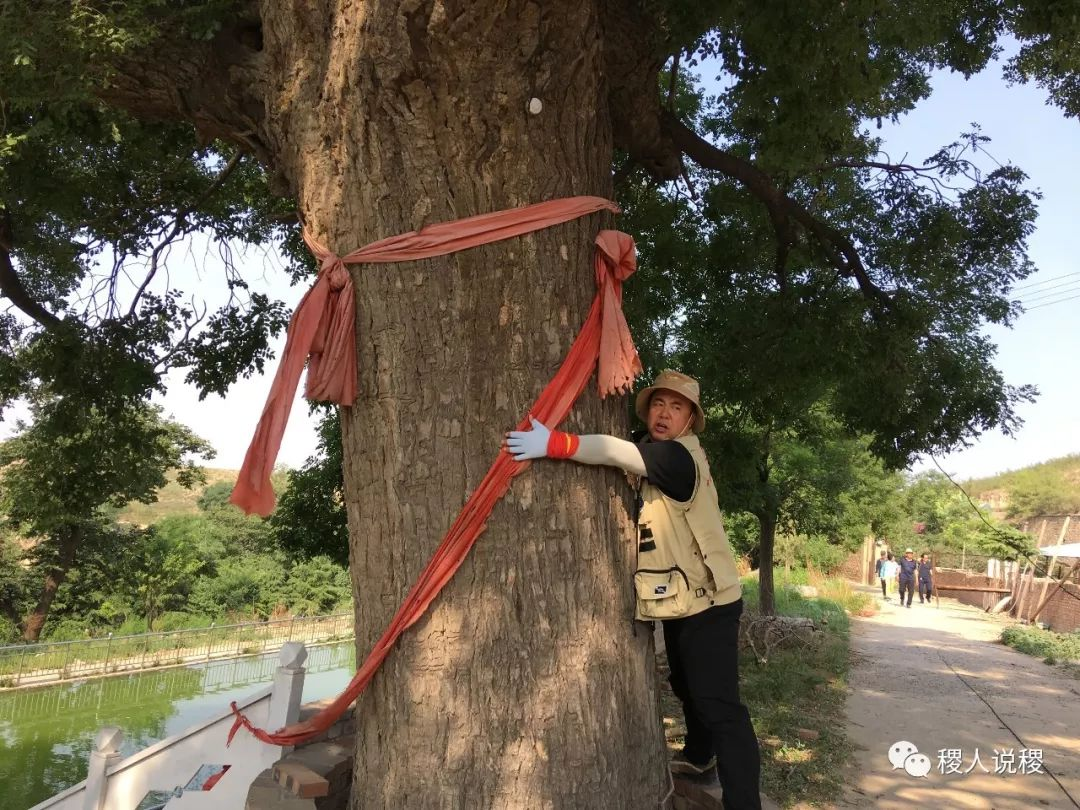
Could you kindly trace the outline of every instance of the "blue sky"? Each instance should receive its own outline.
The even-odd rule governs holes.
[[[1007,86],[996,64],[968,81],[958,74],[937,74],[933,95],[895,125],[887,125],[879,132],[886,140],[886,149],[895,161],[906,153],[910,162],[921,161],[978,122],[992,141],[986,148],[998,161],[1015,163],[1029,175],[1031,186],[1042,192],[1036,230],[1029,242],[1029,254],[1038,269],[1017,292],[1018,298],[1031,300],[1030,309],[1009,329],[991,328],[988,333],[1000,349],[996,364],[1010,384],[1036,384],[1041,394],[1035,402],[1018,409],[1026,424],[1012,439],[995,432],[983,436],[970,447],[939,459],[948,472],[966,478],[1019,468],[1042,460],[1080,452],[1080,378],[1075,357],[1080,343],[1080,299],[1060,300],[1080,294],[1080,274],[1080,262],[1072,242],[1080,223],[1080,123],[1045,104],[1046,93],[1033,85]],[[916,470],[934,466],[928,458],[916,465]]]
[[[1080,276],[1053,279],[1080,270],[1080,264],[1069,242],[1080,225],[1078,191],[1080,187],[1080,124],[1045,104],[1045,93],[1033,86],[1007,87],[998,65],[967,81],[957,74],[940,73],[935,77],[933,95],[895,125],[887,124],[880,130],[891,158],[920,162],[978,122],[992,141],[987,150],[999,161],[1016,163],[1031,176],[1031,185],[1043,192],[1036,232],[1030,240],[1030,254],[1039,270],[1027,283],[1020,297],[1037,298],[1032,305],[1080,294]],[[950,473],[965,478],[989,474],[1080,451],[1080,379],[1074,358],[1080,342],[1080,298],[1033,310],[1020,317],[1012,330],[994,328],[989,332],[999,347],[998,366],[1011,384],[1034,384],[1042,391],[1037,401],[1020,409],[1026,424],[1014,439],[991,432],[968,448],[940,459]],[[237,382],[225,400],[213,395],[200,404],[192,390],[176,378],[163,402],[169,412],[212,442],[219,452],[214,466],[238,468],[270,384],[270,375]],[[298,467],[315,449],[315,433],[302,400],[298,400],[281,451],[279,462]],[[260,284],[294,305],[305,290],[297,286],[287,290],[287,281],[269,259]],[[217,285],[212,255],[207,261],[203,292]],[[265,260],[252,255],[243,263],[250,268]],[[916,465],[916,470],[933,466],[928,458]]]

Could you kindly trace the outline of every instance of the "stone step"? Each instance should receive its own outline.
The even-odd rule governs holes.
[[[284,757],[280,762],[292,762],[302,765],[328,782],[331,791],[351,781],[354,750],[354,738],[344,737],[337,740],[310,744],[296,750]]]
[[[329,781],[302,763],[286,759],[278,762],[272,768],[274,781],[296,796],[305,799],[323,797],[329,795],[330,789]]]
[[[263,771],[251,784],[243,810],[318,810],[315,799],[306,799],[298,797],[285,790],[274,780],[272,767]]]
[[[674,791],[671,803],[673,810],[723,810],[722,791],[719,785],[704,786],[679,777],[678,775],[673,775]]]
[[[708,786],[700,785],[673,774],[674,792],[669,805],[674,810],[723,810],[722,790],[718,784]],[[776,802],[761,794],[762,810],[780,810],[780,806]]]
[[[248,794],[245,810],[341,810],[347,806],[352,777],[354,738],[342,737],[335,740],[308,744],[288,754],[263,773],[253,782]]]
[[[336,741],[340,738],[354,734],[355,730],[355,720],[354,716],[355,706],[349,706],[330,728],[311,739],[309,743],[316,743],[324,741]],[[320,711],[333,702],[334,698],[328,698],[317,701],[313,701],[305,704],[301,707],[298,722],[305,722],[309,720]]]

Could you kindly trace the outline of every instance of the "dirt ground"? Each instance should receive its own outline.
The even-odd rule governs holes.
[[[946,598],[933,605],[919,605],[917,595],[910,609],[899,606],[895,595],[873,618],[852,617],[852,664],[847,712],[848,733],[858,747],[856,762],[845,780],[848,787],[840,808],[972,808],[999,810],[1042,808],[1080,809],[1080,681],[1038,660],[996,642],[1006,621]],[[900,766],[890,763],[889,748],[899,741],[910,743],[930,761],[926,776],[909,775],[927,767],[927,762],[901,751],[893,756]],[[1021,773],[1021,750],[1042,751],[1043,773]],[[954,763],[961,772],[950,772]]]

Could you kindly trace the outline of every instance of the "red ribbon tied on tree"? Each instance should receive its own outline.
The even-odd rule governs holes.
[[[609,230],[598,233],[594,263],[597,291],[587,317],[558,371],[516,426],[525,430],[529,413],[553,429],[562,422],[585,387],[594,369],[598,371],[598,386],[600,397],[627,391],[642,368],[621,308],[622,284],[636,269],[633,239],[624,233]],[[229,742],[242,726],[259,739],[272,745],[297,745],[327,730],[361,694],[402,633],[417,621],[457,570],[486,525],[492,509],[509,488],[513,478],[525,470],[531,462],[517,462],[502,448],[489,470],[469,498],[389,624],[343,692],[313,717],[272,733],[256,727],[231,703],[236,718],[228,736]]]
[[[629,391],[636,376],[641,373],[642,367],[622,309],[622,282],[636,271],[636,253],[633,239],[627,234],[612,229],[599,232],[596,241],[595,272],[601,307],[601,327],[598,366],[598,383],[601,396],[611,393],[623,393]]]
[[[301,374],[307,363],[306,398],[352,406],[357,390],[355,331],[355,300],[352,282],[347,268],[348,264],[401,262],[435,257],[522,235],[602,210],[619,213],[618,205],[602,197],[580,196],[550,201],[426,226],[420,230],[379,240],[339,258],[305,229],[303,238],[321,265],[318,278],[296,309],[288,327],[285,349],[230,500],[246,512],[266,516],[274,509],[275,499],[270,480]]]

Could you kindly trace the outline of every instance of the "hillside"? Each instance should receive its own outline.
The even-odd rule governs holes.
[[[988,503],[996,514],[1016,520],[1041,514],[1054,514],[1080,512],[1080,454],[1074,454],[985,478],[973,479],[965,482],[964,487],[977,503]]]
[[[196,514],[198,510],[197,502],[204,489],[208,486],[222,482],[232,483],[236,480],[237,470],[210,468],[204,468],[206,483],[188,490],[175,483],[174,475],[170,474],[170,482],[158,494],[158,499],[155,503],[146,504],[135,502],[129,504],[117,514],[117,521],[147,526],[167,516]]]
[[[1066,512],[1080,512],[1080,453],[988,477],[968,480],[962,484],[976,503],[988,504],[995,517],[1019,520],[1039,514],[1050,514]],[[205,468],[206,484],[187,491],[172,481],[159,492],[158,502],[150,504],[132,503],[119,512],[118,519],[122,522],[149,525],[166,516],[198,513],[197,501],[205,487],[216,483],[236,481],[237,470]]]

